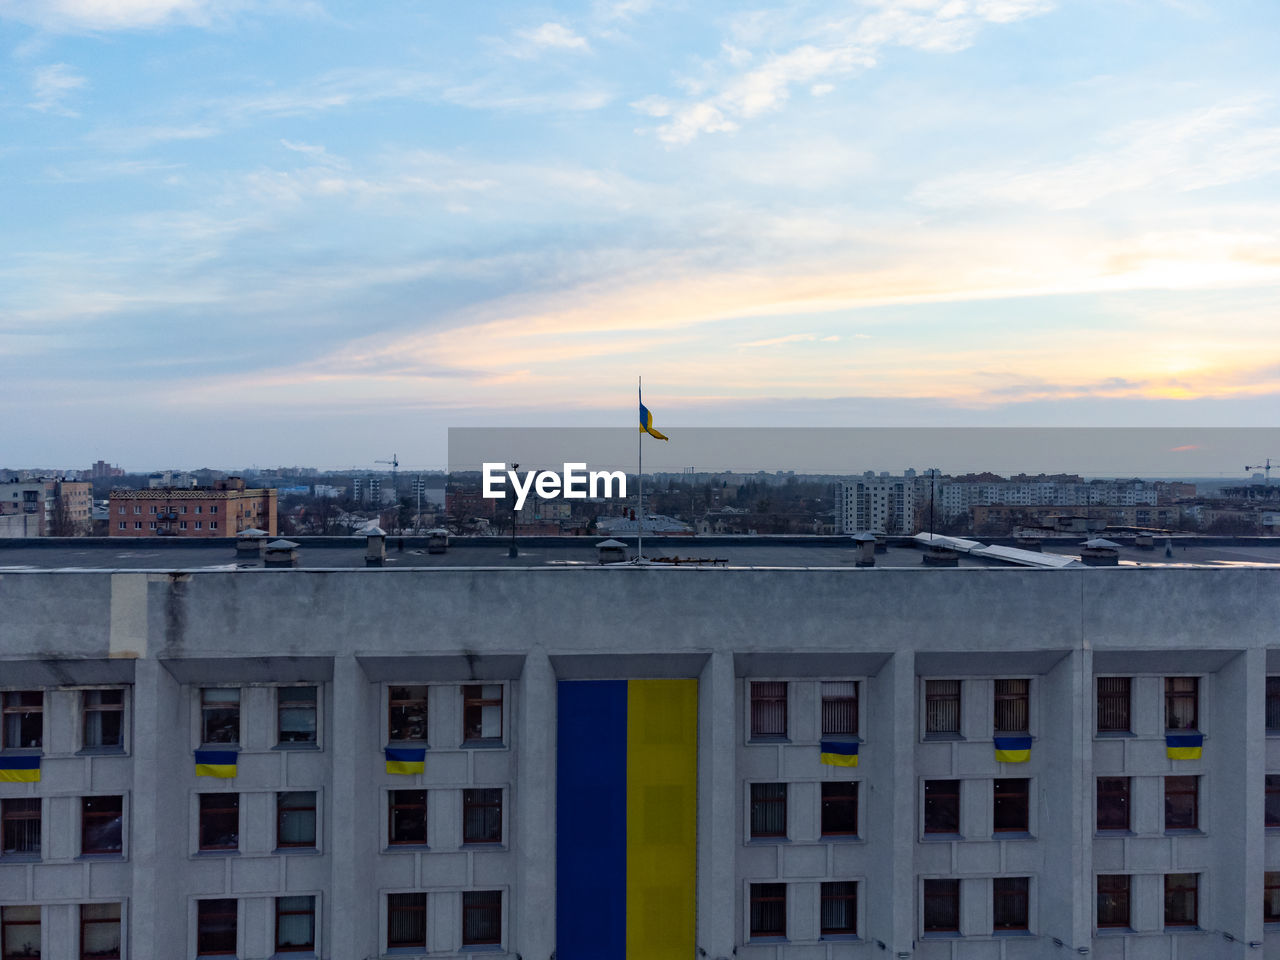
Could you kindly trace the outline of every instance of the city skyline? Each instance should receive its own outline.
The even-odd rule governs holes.
[[[1264,425],[1279,412],[1280,353],[1272,336],[1280,286],[1276,172],[1280,155],[1274,6],[1259,2],[928,0],[759,6],[628,0],[454,9],[411,3],[132,1],[1,2],[0,105],[11,133],[0,153],[7,224],[0,312],[0,372],[11,417],[4,458],[16,464],[111,460],[156,466],[259,462],[359,463],[398,453],[408,462],[441,460],[447,427],[629,424],[637,372],[658,426],[839,425]]]

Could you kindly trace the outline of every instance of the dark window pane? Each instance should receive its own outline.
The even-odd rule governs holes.
[[[1097,778],[1097,830],[1130,830],[1129,778]]]
[[[83,711],[82,725],[83,745],[88,748],[119,746],[123,745],[123,690],[90,690],[84,692],[82,701]]]
[[[238,840],[239,818],[238,807],[239,795],[235,793],[212,793],[199,795],[199,850],[238,850]]]
[[[826,882],[821,884],[821,905],[820,932],[824,935],[852,935],[857,933],[857,883],[849,881],[843,882]]]
[[[994,728],[996,732],[1024,732],[1029,730],[1029,679],[997,679],[995,683]]]
[[[240,738],[240,693],[239,689],[213,688],[202,689],[202,735],[204,743],[238,743]]]
[[[35,857],[41,854],[41,800],[37,798],[12,798],[0,800],[0,854],[7,856],[18,856]]]
[[[926,733],[960,733],[960,680],[927,680],[926,685]]]
[[[388,948],[426,948],[426,912],[427,894],[423,893],[388,894],[387,903],[387,942]]]
[[[1130,728],[1130,690],[1131,680],[1127,677],[1099,677],[1097,681],[1097,728],[1099,732],[1128,732]]]
[[[786,883],[759,883],[750,885],[750,937],[786,936]]]
[[[1024,930],[1028,928],[1029,891],[1029,877],[1016,877],[1014,878],[994,878],[993,883],[993,925],[995,930]]]
[[[993,829],[997,832],[1025,832],[1029,830],[1029,779],[1000,779],[994,781],[993,816]]]
[[[1198,677],[1169,677],[1165,679],[1166,694],[1166,727],[1171,730],[1188,729],[1198,729]]]
[[[960,909],[960,882],[956,879],[924,880],[923,924],[925,932],[958,932]]]
[[[501,922],[502,898],[502,891],[468,891],[463,893],[463,945],[496,944],[501,942],[502,926]]]
[[[750,686],[751,694],[751,734],[753,738],[785,737],[787,733],[787,684],[783,682],[752,682]]]
[[[198,900],[197,911],[197,953],[201,955],[218,954],[235,954],[237,946],[237,901],[233,899]]]
[[[858,831],[858,783],[854,781],[831,781],[822,783],[821,818],[821,832],[823,836],[856,836]]]
[[[858,685],[856,681],[840,681],[838,682],[823,682],[821,686],[822,701],[821,706],[822,735],[858,735]]]
[[[1196,829],[1198,825],[1198,776],[1171,776],[1165,778],[1165,829]]]
[[[503,687],[500,683],[486,685],[464,685],[462,689],[464,701],[464,741],[486,740],[501,741],[503,734],[502,720],[503,706]]]
[[[502,791],[499,787],[488,789],[469,789],[463,791],[463,843],[500,843],[502,839]]]
[[[1097,921],[1099,927],[1128,927],[1130,922],[1130,877],[1126,875],[1098,875],[1097,880]]]
[[[315,743],[317,739],[317,688],[312,686],[305,687],[283,687],[277,689],[278,703],[278,743]]]
[[[1270,827],[1280,827],[1280,775],[1267,774],[1265,778],[1266,791],[1265,796],[1265,826]]]
[[[1269,922],[1280,921],[1280,872],[1267,872],[1264,876],[1264,921]]]
[[[119,796],[82,797],[82,813],[81,854],[92,854],[118,853],[122,851],[122,820],[123,798]]]
[[[311,896],[291,896],[276,898],[276,950],[281,952],[302,951],[311,951],[314,947],[315,915],[315,898]]]
[[[427,844],[427,796],[425,790],[398,790],[389,792],[389,844]]]
[[[316,793],[311,791],[277,793],[277,847],[315,848],[316,843]]]
[[[121,953],[121,905],[117,903],[99,903],[95,904],[81,904],[80,909],[80,960],[119,960]]]
[[[43,691],[11,691],[2,694],[2,717],[0,721],[0,748],[11,749],[38,749],[42,747],[43,733]]]
[[[1165,899],[1164,922],[1166,926],[1195,926],[1198,920],[1198,874],[1170,874],[1165,876]]]
[[[427,741],[427,713],[428,687],[424,685],[415,686],[391,686],[389,692],[390,701],[389,710],[389,740],[394,741]]]
[[[751,783],[751,837],[756,838],[778,838],[787,836],[787,785],[783,783]]]
[[[1266,681],[1265,724],[1267,732],[1280,732],[1280,677],[1268,677]]]
[[[959,833],[959,800],[960,780],[933,780],[925,782],[924,833],[942,833],[955,834]]]

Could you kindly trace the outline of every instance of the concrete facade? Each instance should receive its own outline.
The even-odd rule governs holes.
[[[141,490],[114,489],[110,495],[107,529],[108,536],[138,538],[165,536],[211,539],[233,536],[245,529],[263,529],[273,536],[277,533],[277,492],[274,488],[246,489],[241,481],[228,481],[216,488],[160,488]]]
[[[523,569],[242,570],[233,572],[9,571],[0,575],[0,690],[43,692],[41,782],[0,784],[0,801],[39,799],[44,839],[39,855],[0,856],[0,907],[39,906],[45,960],[78,958],[81,904],[120,904],[125,958],[195,957],[200,900],[234,900],[236,957],[261,960],[276,954],[276,898],[313,898],[316,958],[491,955],[546,960],[554,954],[556,680],[678,675],[699,679],[698,956],[768,960],[860,958],[1011,960],[1087,955],[1128,960],[1280,957],[1280,928],[1263,922],[1264,874],[1280,870],[1280,832],[1265,827],[1265,774],[1280,771],[1280,730],[1266,730],[1267,672],[1280,673],[1280,569],[633,569],[536,567]],[[391,686],[428,685],[426,773],[404,777],[383,771]],[[196,778],[192,752],[202,744],[201,690],[238,690],[240,743],[235,779]],[[819,764],[823,682],[857,682],[860,765],[852,768]],[[1026,680],[1031,759],[1026,764],[997,764],[992,745],[999,679]],[[1202,760],[1165,758],[1165,677],[1195,677]],[[85,699],[101,689],[123,690],[125,740],[117,749],[85,745]],[[462,791],[481,787],[502,790],[502,842],[463,843]],[[425,892],[427,949],[388,949],[388,896]],[[84,797],[121,797],[121,851],[83,854]],[[502,687],[502,736],[477,743],[464,740],[464,685]],[[235,850],[200,850],[200,793],[237,795]],[[390,790],[427,791],[427,844],[389,844]],[[316,743],[280,743],[277,718],[283,690],[317,688]],[[315,848],[279,845],[278,794],[315,793]],[[858,783],[857,834],[823,837],[820,788],[833,780]],[[463,945],[463,898],[478,891],[501,893],[500,943]],[[752,736],[752,682],[784,683],[787,722],[783,736]],[[752,784],[787,784],[785,835],[752,837]],[[1096,778],[1130,778],[1130,829],[1096,830]],[[993,880],[1028,878],[1027,930],[994,931]],[[1195,829],[1166,829],[1163,777],[1198,777],[1199,816]],[[1129,730],[1096,730],[1097,678],[1130,677]],[[821,933],[823,883],[856,883],[856,934]],[[1028,779],[1027,830],[998,832],[992,824],[995,782]],[[1097,875],[1131,877],[1128,926],[1097,928]],[[752,935],[752,885],[785,885],[785,935]],[[956,831],[925,832],[925,784],[959,781]],[[925,931],[925,891],[934,880],[958,881],[957,930]],[[1198,876],[1196,923],[1165,927],[1164,877]],[[959,699],[955,731],[927,730],[929,681],[955,681]]]

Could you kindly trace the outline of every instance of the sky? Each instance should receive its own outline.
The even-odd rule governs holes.
[[[86,466],[99,457],[132,468],[290,464],[370,467],[395,453],[407,467],[442,467],[448,427],[591,427],[634,423],[637,376],[660,429],[733,426],[1273,426],[1280,412],[1280,7],[1270,0],[846,0],[738,3],[697,0],[448,3],[435,0],[0,0],[0,466]]]

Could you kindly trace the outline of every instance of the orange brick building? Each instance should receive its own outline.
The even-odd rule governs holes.
[[[246,489],[243,480],[233,477],[217,483],[213,488],[163,488],[140,490],[114,489],[110,495],[108,531],[111,537],[143,537],[170,536],[204,538],[231,537],[248,528],[262,529],[272,536],[277,535],[277,492],[274,488]]]

